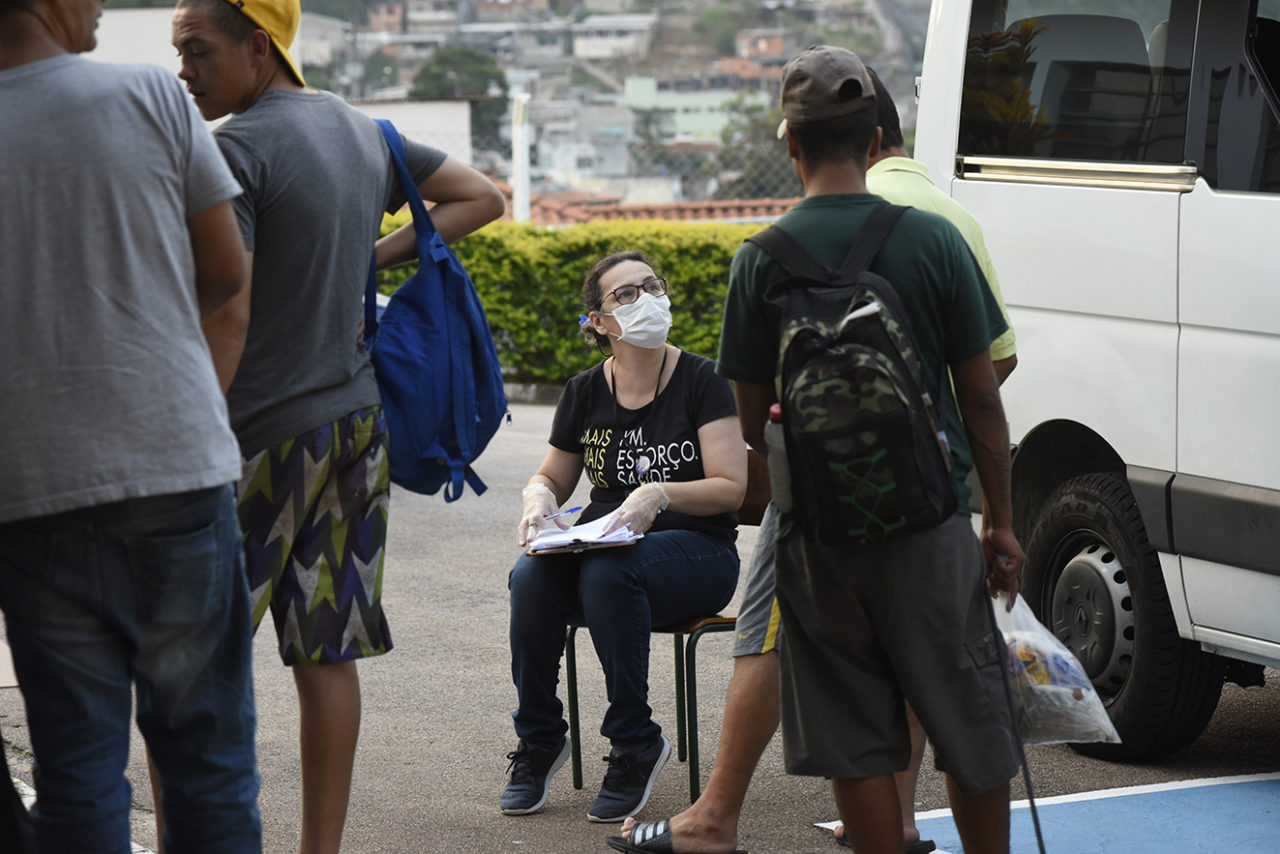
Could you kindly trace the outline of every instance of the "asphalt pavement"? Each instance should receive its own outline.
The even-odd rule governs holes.
[[[343,852],[461,852],[543,852],[565,854],[608,851],[604,841],[618,826],[590,824],[585,815],[603,776],[608,745],[597,733],[606,703],[599,668],[585,638],[579,640],[579,679],[584,739],[585,788],[573,790],[568,765],[554,778],[546,809],[530,817],[505,817],[498,812],[497,801],[515,739],[509,717],[516,700],[509,673],[506,575],[518,554],[514,531],[520,510],[520,490],[544,454],[552,413],[550,406],[514,404],[511,423],[503,426],[475,467],[490,489],[481,497],[469,492],[458,502],[394,491],[383,597],[396,649],[359,666],[365,706]],[[1280,772],[1280,673],[1268,670],[1269,686],[1245,690],[1229,685],[1207,735],[1177,756],[1145,766],[1116,765],[1083,758],[1063,746],[1030,748],[1028,756],[1038,797],[1203,777]],[[296,702],[292,679],[279,661],[272,630],[266,625],[254,645],[265,852],[296,852],[300,792]],[[826,780],[786,776],[778,738],[765,753],[749,793],[739,840],[748,851],[829,854],[837,850],[830,833],[812,824],[836,817]],[[729,633],[704,637],[698,655],[703,780],[711,769],[731,666]],[[0,690],[0,724],[14,775],[30,783],[30,746],[19,692]],[[651,702],[657,720],[674,740],[672,653],[667,637],[655,637],[651,661]],[[687,769],[672,756],[640,818],[656,821],[688,804]],[[128,775],[134,787],[134,841],[154,848],[152,806],[140,741],[135,735]],[[920,812],[946,807],[943,782],[927,761],[916,804]],[[743,555],[754,545],[755,529],[746,528],[739,539]],[[1015,841],[1014,851],[1033,851],[1034,842]],[[1022,782],[1016,782],[1013,797],[1026,797]],[[584,487],[572,503],[586,503]],[[1079,852],[1097,850],[1082,842]]]

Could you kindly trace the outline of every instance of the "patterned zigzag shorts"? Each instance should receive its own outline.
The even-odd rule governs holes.
[[[284,665],[332,664],[382,654],[393,648],[381,601],[381,593],[389,499],[389,468],[384,418],[380,408],[371,406],[258,453],[245,461],[238,489],[238,510],[243,536],[255,631],[270,606]]]

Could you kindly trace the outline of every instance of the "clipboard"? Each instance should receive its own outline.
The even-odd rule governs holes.
[[[604,530],[611,519],[606,515],[591,521],[573,526],[565,530],[548,529],[543,531],[530,543],[527,553],[533,555],[564,553],[579,553],[591,549],[631,544],[644,535],[635,533],[624,527],[607,535]],[[537,544],[540,537],[548,541],[541,545]]]
[[[577,554],[590,550],[628,546],[637,542],[644,535],[640,535],[633,539],[624,541],[598,542],[576,540],[569,544],[555,546],[539,549],[531,547],[525,553],[534,556],[560,554]]]

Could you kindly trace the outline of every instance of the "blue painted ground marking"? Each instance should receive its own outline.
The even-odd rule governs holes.
[[[1084,793],[1036,800],[1047,854],[1270,854],[1280,850],[1280,773],[1197,780]],[[917,825],[923,838],[934,839],[940,854],[961,854],[959,837],[948,809],[917,814]],[[1011,854],[1034,854],[1038,851],[1031,814],[1026,801],[1014,802],[1011,817]]]

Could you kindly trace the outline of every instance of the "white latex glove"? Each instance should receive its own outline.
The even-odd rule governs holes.
[[[614,513],[605,529],[605,534],[625,526],[635,533],[644,533],[650,528],[659,513],[667,509],[670,501],[664,489],[659,483],[646,483],[631,492],[618,509]]]
[[[536,482],[522,489],[523,507],[522,517],[517,530],[519,546],[526,546],[544,526],[554,523],[563,530],[570,526],[563,517],[548,521],[548,517],[555,515],[559,509],[554,493],[543,482]]]

